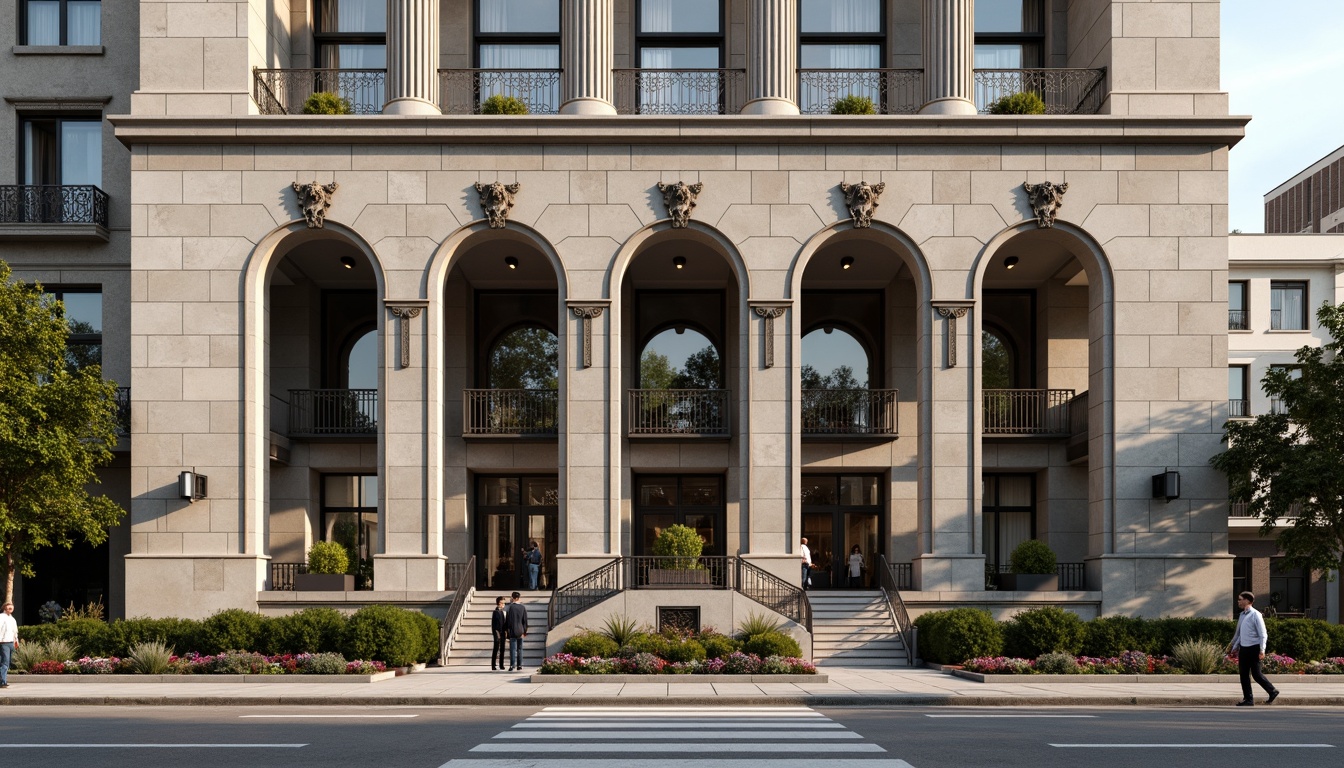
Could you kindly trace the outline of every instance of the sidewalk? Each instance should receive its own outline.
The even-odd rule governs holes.
[[[1241,696],[1236,683],[1088,683],[1086,676],[1069,683],[1033,683],[1029,676],[1010,683],[978,683],[928,669],[875,669],[823,667],[828,683],[712,683],[666,684],[652,677],[649,683],[584,683],[578,676],[559,683],[529,683],[526,675],[457,668],[433,668],[383,682],[356,684],[284,682],[268,683],[25,683],[22,675],[10,676],[11,687],[0,691],[0,705],[179,705],[396,706],[489,705],[498,706],[674,704],[868,706],[1232,706]],[[1337,683],[1278,683],[1282,695],[1274,706],[1344,706],[1344,681]],[[1257,688],[1257,701],[1265,698]]]

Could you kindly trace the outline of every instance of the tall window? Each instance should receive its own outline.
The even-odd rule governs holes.
[[[644,346],[640,356],[639,385],[641,389],[719,389],[723,382],[721,361],[717,348],[706,336],[694,330],[680,326],[657,334]]]
[[[1231,281],[1228,285],[1228,330],[1249,330],[1249,300],[1248,283],[1244,281]]]
[[[101,365],[102,329],[102,296],[99,288],[48,288],[47,296],[63,303],[67,323],[70,331],[66,349],[66,365],[71,372],[95,365]]]
[[[646,69],[715,69],[723,66],[723,12],[720,0],[639,0],[638,46],[640,67]]]
[[[1229,418],[1244,418],[1249,416],[1248,373],[1248,367],[1244,365],[1233,365],[1228,367]]]
[[[22,183],[26,185],[101,185],[102,120],[98,118],[60,118],[32,117],[23,119],[21,125],[21,148]]]
[[[850,333],[844,329],[830,326],[825,326],[804,334],[802,341],[802,353],[803,365],[801,370],[802,388],[806,390],[833,389],[867,389],[870,383],[869,356],[863,345]]]
[[[476,57],[478,69],[560,69],[560,12],[558,0],[478,0]]]
[[[372,557],[376,550],[378,538],[378,516],[379,478],[375,475],[324,475],[322,481],[321,514],[322,540],[338,542],[347,550],[350,572],[356,575],[357,589],[371,588],[373,565]]]
[[[326,68],[351,69],[386,69],[386,61],[387,0],[317,0],[315,39],[320,66]]]
[[[1297,380],[1301,378],[1302,374],[1302,369],[1294,365],[1271,365],[1270,370],[1287,370],[1290,379]],[[1285,407],[1280,399],[1276,397],[1271,399],[1270,408],[1271,412],[1276,414],[1285,412]]]
[[[1306,282],[1294,282],[1272,281],[1270,294],[1271,330],[1307,330],[1307,296],[1308,287]]]
[[[993,566],[996,572],[1009,563],[1012,552],[1021,543],[1035,537],[1035,477],[1029,474],[1001,475],[984,475],[982,504],[983,518],[983,544],[987,565]]]
[[[97,0],[20,0],[22,43],[35,46],[95,46],[101,44],[101,2]]]
[[[1042,67],[1044,59],[1044,0],[978,0],[975,4],[975,69],[1017,69]]]
[[[805,79],[800,90],[800,109],[805,113],[828,111],[836,98],[847,96],[865,96],[880,106],[882,93],[879,70],[883,63],[882,4],[879,0],[800,0],[799,17],[800,47],[799,66],[803,69],[851,70],[855,74],[815,80]]]

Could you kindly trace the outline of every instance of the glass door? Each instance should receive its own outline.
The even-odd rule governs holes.
[[[866,512],[850,512],[845,514],[844,530],[845,534],[843,554],[845,586],[852,589],[875,589],[879,588],[874,575],[878,565],[879,543],[879,517],[876,513]],[[853,556],[855,547],[859,548],[859,572],[855,576]]]
[[[482,568],[481,581],[485,588],[514,590],[520,586],[521,580],[518,571],[521,559],[514,556],[520,554],[516,532],[517,515],[510,513],[490,512],[480,516],[481,522],[480,532],[481,538],[478,549],[482,556],[478,558]]]
[[[721,557],[725,555],[724,529],[726,524],[726,509],[723,496],[723,478],[719,476],[650,476],[636,478],[633,549],[636,557],[652,555],[654,543],[663,530],[675,524],[687,526],[696,531],[704,541],[701,557]],[[723,568],[708,561],[701,561],[710,571],[711,584],[722,585],[725,574]],[[643,562],[637,570],[636,580],[641,586],[648,577],[647,569],[653,567],[652,562]]]
[[[554,589],[559,536],[558,513],[558,482],[555,476],[529,477],[480,477],[477,482],[476,529],[477,580],[482,589],[503,590],[522,589],[529,586],[525,556],[533,541],[543,556],[537,584],[539,589]]]
[[[809,475],[803,477],[802,498],[802,536],[807,539],[814,567],[811,576],[813,589],[874,589],[878,586],[874,576],[879,554],[884,554],[882,530],[883,513],[880,475]],[[851,578],[851,555],[855,554],[858,547],[858,575]]]

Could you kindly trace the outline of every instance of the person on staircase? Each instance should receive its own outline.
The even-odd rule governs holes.
[[[542,554],[536,541],[534,540],[529,543],[529,547],[523,550],[524,554],[524,560],[527,570],[529,589],[534,591],[538,589],[539,576],[542,559]]]

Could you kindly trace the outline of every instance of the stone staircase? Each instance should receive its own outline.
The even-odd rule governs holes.
[[[498,591],[475,591],[465,610],[462,621],[455,636],[450,640],[447,667],[483,667],[489,669],[493,641],[490,628],[491,617]],[[523,659],[525,670],[535,670],[544,659],[547,633],[547,612],[551,593],[542,591],[532,592],[523,592],[523,604],[528,612],[529,633],[524,640]]]
[[[813,659],[819,666],[884,667],[908,666],[910,662],[901,636],[896,630],[890,610],[880,591],[812,591],[807,592],[813,615]]]

